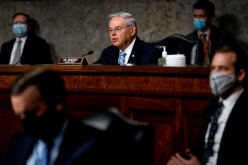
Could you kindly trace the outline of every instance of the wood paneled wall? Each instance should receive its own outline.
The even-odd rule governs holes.
[[[188,146],[192,145],[198,134],[201,123],[202,113],[209,100],[213,98],[208,85],[209,68],[201,66],[172,67],[152,66],[102,66],[98,65],[78,66],[40,65],[42,66],[0,66],[0,159],[2,160],[6,151],[10,138],[13,134],[21,129],[20,121],[12,112],[9,99],[9,90],[12,83],[18,75],[36,67],[55,70],[64,78],[68,92],[67,110],[78,118],[82,118],[105,110],[109,107],[116,107],[128,117],[131,119],[150,123],[154,125],[156,130],[154,145],[154,165],[164,165],[175,151],[184,151]]]

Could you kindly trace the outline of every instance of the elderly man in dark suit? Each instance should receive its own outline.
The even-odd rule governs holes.
[[[215,10],[215,5],[211,2],[208,0],[199,0],[193,4],[193,18],[194,16],[193,22],[195,30],[192,32],[186,35],[186,37],[190,39],[190,40],[201,41],[202,45],[202,53],[197,58],[197,62],[198,64],[202,64],[209,65],[210,64],[216,49],[224,42],[232,40],[233,37],[227,32],[213,25],[212,24],[212,19],[214,18]]]
[[[158,64],[158,58],[161,57],[162,53],[159,49],[152,46],[140,40],[137,36],[137,28],[135,19],[130,13],[122,12],[117,13],[113,13],[108,16],[109,22],[109,30],[110,39],[113,45],[108,47],[103,50],[99,60],[94,63],[99,64],[107,64],[109,65],[118,64],[122,65],[129,64],[143,65],[148,64]]]
[[[248,125],[247,115],[248,117],[247,103],[248,93],[246,88],[247,86],[247,58],[245,53],[241,49],[234,45],[225,44],[217,49],[213,57],[211,64],[211,70],[209,80],[210,87],[213,94],[217,97],[207,106],[204,117],[203,125],[198,138],[191,152],[188,148],[186,151],[187,157],[182,157],[182,155],[178,153],[171,157],[167,165],[240,165],[247,161],[247,153],[243,151],[246,150],[248,146],[248,135],[246,132]]]
[[[30,31],[30,18],[28,14],[19,12],[14,14],[13,18],[13,22],[12,29],[14,34],[16,38],[2,44],[1,48],[0,57],[0,64],[52,64],[53,62],[50,52],[49,46],[45,40],[41,38],[29,33]]]

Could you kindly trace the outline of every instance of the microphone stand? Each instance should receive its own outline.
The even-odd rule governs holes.
[[[80,57],[84,57],[84,56],[93,54],[94,51],[90,50],[92,51],[90,51],[87,53],[80,56]]]

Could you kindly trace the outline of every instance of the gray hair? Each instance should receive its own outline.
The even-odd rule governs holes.
[[[108,18],[109,22],[112,18],[117,17],[121,17],[125,19],[125,22],[127,26],[132,25],[136,26],[136,21],[133,15],[129,13],[125,12],[116,12],[118,13],[113,13],[108,16]]]

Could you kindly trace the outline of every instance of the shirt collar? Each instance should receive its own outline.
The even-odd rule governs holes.
[[[225,99],[220,98],[219,101],[222,101],[224,106],[224,107],[229,106],[231,105],[229,104],[233,104],[236,103],[237,100],[242,93],[243,93],[244,89],[243,87],[242,89],[232,94],[228,97]]]
[[[198,37],[201,41],[201,35],[204,34],[206,35],[206,39],[209,40],[210,29],[208,30],[204,32],[203,32],[199,30],[197,31],[198,35]]]
[[[26,36],[19,38],[16,37],[16,42],[20,40],[22,40],[22,44],[23,43],[26,41],[27,37],[27,34]]]
[[[126,52],[127,56],[130,56],[132,50],[135,42],[136,38],[134,38],[130,45],[124,50]]]

